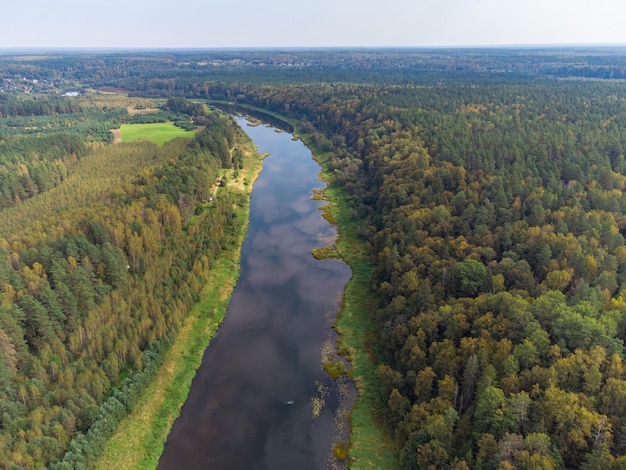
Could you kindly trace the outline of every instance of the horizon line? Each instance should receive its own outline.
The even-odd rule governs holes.
[[[452,49],[456,50],[469,49],[545,49],[552,48],[556,49],[577,48],[626,48],[626,43],[531,43],[527,44],[521,43],[505,43],[501,44],[425,45],[386,45],[382,46],[368,45],[357,46],[353,45],[319,46],[249,46],[0,46],[0,52],[30,52],[34,51],[43,52],[105,52],[110,51],[114,52],[127,51],[191,51],[274,51],[278,50],[299,51],[348,50],[413,50]]]

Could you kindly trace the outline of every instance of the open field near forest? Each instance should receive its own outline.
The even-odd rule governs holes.
[[[240,225],[236,243],[221,252],[221,256],[214,261],[199,300],[185,320],[177,334],[176,341],[166,356],[154,380],[143,395],[134,411],[123,421],[109,442],[97,463],[96,468],[155,469],[170,430],[186,398],[209,341],[215,334],[225,315],[231,293],[239,276],[239,258],[248,223],[249,199],[245,206],[237,207],[236,212]],[[240,181],[253,183],[261,172],[262,160],[256,152],[252,143],[241,140],[238,145],[245,157],[246,164],[239,181],[228,169],[228,184],[222,191],[250,195],[248,185]]]
[[[175,126],[172,122],[167,123],[133,124],[125,124],[121,126],[121,136],[122,142],[130,142],[140,140],[145,140],[153,142],[160,146],[164,143],[178,137],[193,137],[194,131],[187,131]]]

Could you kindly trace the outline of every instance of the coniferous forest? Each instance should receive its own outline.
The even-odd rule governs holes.
[[[215,257],[232,241],[238,222],[233,216],[233,206],[242,203],[226,193],[207,204],[221,168],[228,164],[241,132],[226,118],[202,112],[203,126],[194,139],[177,139],[159,147],[147,141],[117,145],[95,138],[88,130],[101,125],[118,128],[121,121],[130,120],[125,110],[98,110],[81,109],[75,125],[53,126],[47,117],[30,116],[33,123],[46,129],[40,134],[24,135],[9,117],[2,123],[8,130],[2,139],[2,217],[0,221],[0,344],[1,468],[89,468],[118,423],[134,406],[154,374],[181,321],[195,301]],[[78,104],[69,103],[68,110],[75,111]],[[73,119],[66,113],[60,120]],[[110,124],[111,115],[119,122]]]
[[[367,381],[371,412],[392,441],[401,469],[625,468],[626,462],[626,239],[626,50],[590,49],[384,51],[220,51],[18,57],[3,56],[0,61],[0,403],[0,460],[6,468],[88,468],[119,420],[132,409],[200,289],[211,264],[236,230],[232,198],[218,198],[213,206],[205,206],[220,168],[231,167],[239,130],[227,119],[205,111],[203,103],[241,106],[283,116],[312,146],[367,252],[370,271],[367,293],[374,308],[360,312],[377,333],[365,341],[375,372]],[[160,147],[144,142],[115,145],[109,130],[132,120],[178,121],[198,129],[194,140],[174,140]],[[130,115],[126,108],[100,99],[102,86],[120,90],[137,105],[160,101],[159,115]],[[76,89],[82,96],[61,97],[61,92]],[[350,465],[366,469],[356,454]]]

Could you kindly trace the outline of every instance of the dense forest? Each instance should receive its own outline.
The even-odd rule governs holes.
[[[132,409],[155,372],[180,323],[196,299],[214,259],[232,241],[239,225],[232,208],[243,203],[227,192],[207,205],[221,167],[232,165],[230,153],[243,134],[234,123],[213,113],[203,116],[204,127],[193,140],[179,139],[159,147],[150,143],[110,145],[92,140],[86,128],[51,128],[39,135],[8,134],[0,143],[2,163],[0,177],[3,199],[0,235],[0,468],[89,468],[120,420]],[[103,113],[89,109],[80,111],[87,120],[100,120]]]
[[[329,164],[335,183],[351,194],[354,217],[364,221],[362,234],[371,243],[373,262],[371,289],[380,297],[380,308],[374,314],[379,327],[380,363],[377,370],[388,429],[396,441],[404,468],[620,468],[624,464],[626,425],[623,406],[626,387],[623,364],[625,324],[626,257],[624,209],[626,88],[620,83],[554,82],[512,83],[422,87],[330,84],[251,88],[238,84],[238,92],[247,102],[298,118],[302,129],[312,135],[316,145],[333,153]]]
[[[197,99],[223,100],[287,116],[324,158],[331,185],[343,192],[371,256],[370,293],[378,306],[367,314],[379,333],[370,346],[376,366],[377,415],[394,442],[403,469],[622,468],[626,465],[626,368],[623,363],[626,324],[626,86],[621,80],[626,69],[626,55],[619,49],[555,50],[209,52],[95,56],[0,61],[0,77],[32,79],[121,87],[135,96],[169,99],[162,113],[187,114],[206,129],[191,143],[175,141],[163,147],[95,145],[94,130],[71,105],[52,107],[36,116],[19,114],[29,107],[15,97],[5,101],[14,114],[0,120],[2,206],[0,278],[0,333],[3,460],[28,469],[54,462],[59,469],[82,466],[123,410],[131,409],[139,389],[191,302],[211,261],[232,229],[232,201],[224,201],[209,210],[196,210],[219,166],[228,166],[235,128],[202,113]],[[18,119],[43,119],[58,122],[73,117],[79,133],[33,134],[23,120],[20,134],[13,130]],[[96,110],[106,122],[132,118],[103,108]],[[104,172],[103,186],[86,178]],[[142,162],[128,170],[128,155]],[[51,200],[67,203],[50,212]]]
[[[624,295],[626,277],[624,200],[625,90],[621,83],[540,83],[533,85],[505,85],[382,89],[341,85],[271,89],[256,92],[254,104],[269,103],[276,109],[297,116],[321,146],[333,152],[334,182],[352,194],[354,217],[368,221],[363,232],[371,244],[374,263],[370,286],[380,297],[380,308],[375,315],[381,332],[378,341],[383,354],[377,372],[381,384],[380,399],[386,404],[387,426],[397,442],[404,468],[621,468],[625,449],[623,342],[626,325]]]

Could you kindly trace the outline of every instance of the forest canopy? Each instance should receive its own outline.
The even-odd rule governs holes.
[[[214,259],[232,242],[238,226],[232,209],[243,202],[225,192],[207,207],[212,189],[222,168],[232,166],[230,155],[242,133],[233,122],[214,113],[204,117],[205,127],[192,138],[175,140],[158,147],[148,142],[111,145],[108,138],[97,143],[77,126],[50,126],[45,117],[31,117],[37,124],[47,123],[47,131],[41,134],[18,133],[18,126],[0,142],[0,188],[2,195],[0,226],[0,382],[0,468],[90,468],[120,420],[133,409],[141,393],[149,383],[183,319],[195,301]],[[102,114],[124,117],[126,110],[99,111],[91,108],[79,111],[90,128],[99,119],[101,125],[108,125]]]
[[[369,242],[374,260],[370,283],[380,307],[371,316],[377,327],[379,399],[404,468],[620,468],[625,459],[623,410],[619,404],[626,385],[623,368],[626,303],[624,164],[626,88],[618,82],[509,81],[457,83],[457,75],[450,84],[440,82],[431,86],[324,83],[275,87],[234,84],[239,101],[295,117],[317,147],[331,153],[326,165],[334,183],[350,196],[353,218],[361,221],[363,237]]]
[[[119,54],[0,60],[0,78],[10,97],[0,94],[0,210],[0,354],[1,460],[30,469],[52,464],[75,469],[100,445],[98,440],[137,398],[137,387],[150,373],[194,298],[206,270],[232,229],[232,200],[207,211],[199,210],[219,167],[233,167],[231,152],[236,129],[213,113],[204,114],[203,100],[217,100],[285,116],[321,156],[333,188],[341,192],[372,260],[369,292],[375,308],[365,314],[378,334],[371,341],[377,414],[393,441],[403,468],[497,469],[518,468],[623,468],[626,461],[626,371],[623,364],[626,329],[626,84],[626,55],[619,47],[588,50],[553,49],[527,50],[208,51]],[[120,123],[167,117],[206,127],[192,142],[174,141],[160,149],[146,144],[113,147],[109,130]],[[129,116],[126,109],[83,106],[47,94],[81,84],[125,89],[134,99],[162,100],[160,115]],[[45,96],[30,101],[12,88],[16,81]],[[50,212],[53,200],[65,204]]]

